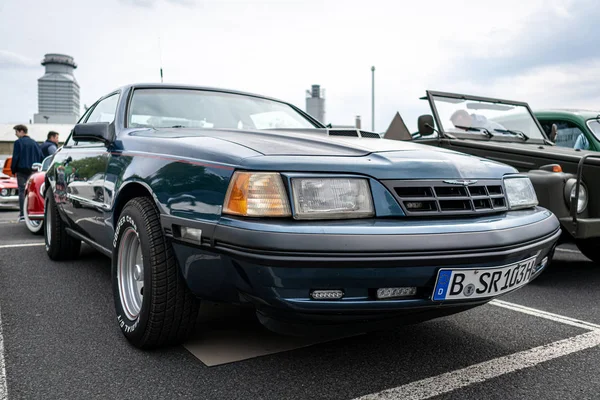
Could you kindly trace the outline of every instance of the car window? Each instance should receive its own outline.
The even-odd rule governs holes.
[[[557,128],[557,134],[555,140],[555,144],[560,147],[579,149],[585,150],[589,149],[589,143],[582,130],[573,123],[568,121],[554,120],[545,120],[543,123],[544,129],[548,131],[551,130],[552,124],[556,124]]]
[[[598,119],[594,119],[592,120],[588,120],[587,123],[588,126],[596,138],[596,139],[600,140],[600,122]]]
[[[119,98],[118,94],[114,94],[104,99],[98,103],[89,116],[85,123],[106,122],[111,123],[114,122],[118,99]]]
[[[120,94],[116,93],[100,101],[91,111],[86,119],[81,123],[91,123],[106,122],[110,123],[114,122],[119,95]],[[80,141],[78,142],[74,142],[73,145],[78,146],[104,147],[104,145],[96,141]],[[70,139],[68,144],[71,144]]]

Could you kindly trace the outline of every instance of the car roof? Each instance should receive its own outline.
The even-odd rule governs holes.
[[[534,114],[544,114],[545,117],[550,115],[557,116],[572,116],[581,118],[586,119],[592,119],[597,117],[600,115],[600,111],[596,111],[587,109],[580,109],[558,108],[552,109],[539,109],[533,110]]]

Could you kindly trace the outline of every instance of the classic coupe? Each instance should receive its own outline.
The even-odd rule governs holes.
[[[323,124],[291,104],[266,97],[227,90],[163,84],[141,84],[122,87],[94,103],[75,126],[63,147],[55,153],[45,181],[45,240],[47,253],[53,261],[77,257],[83,241],[112,259],[112,285],[117,321],[125,337],[136,347],[149,348],[182,342],[194,330],[201,299],[255,308],[259,322],[275,332],[299,335],[362,331],[422,321],[470,309],[524,286],[540,275],[551,258],[561,231],[559,222],[551,212],[539,206],[530,179],[511,166],[430,146],[383,139],[376,133],[349,129],[327,129]]]
[[[530,178],[537,193],[540,205],[553,212],[560,220],[563,232],[560,242],[574,242],[584,255],[600,264],[600,186],[596,184],[600,178],[600,153],[573,147],[556,145],[551,139],[557,139],[557,124],[549,124],[549,137],[527,103],[518,101],[482,97],[462,94],[427,91],[426,97],[433,115],[428,114],[418,117],[418,135],[396,134],[396,138],[411,140],[505,163],[514,167]],[[578,140],[574,137],[573,144]]]
[[[600,112],[588,110],[568,109],[541,109],[532,111],[539,121],[545,132],[549,137],[557,146],[583,150],[600,151]]]
[[[11,208],[18,208],[19,204],[18,187],[16,178],[12,177],[0,172],[0,208],[10,207]]]

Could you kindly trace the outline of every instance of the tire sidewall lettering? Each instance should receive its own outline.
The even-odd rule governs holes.
[[[117,321],[122,331],[125,335],[135,335],[136,331],[140,324],[140,318],[142,317],[143,309],[143,305],[139,315],[135,319],[134,321],[130,320],[125,314],[120,299],[120,292],[117,291],[114,295],[119,305],[117,308]],[[120,237],[125,230],[126,227],[131,227],[139,235],[136,223],[130,215],[122,215],[119,220],[115,229],[115,234],[113,239],[114,257],[118,264],[119,254],[118,246],[120,242]],[[115,271],[118,275],[118,266]]]

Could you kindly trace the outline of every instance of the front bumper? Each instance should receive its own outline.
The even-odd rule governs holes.
[[[19,196],[17,195],[15,196],[0,196],[0,207],[5,206],[14,206],[19,204]]]
[[[234,303],[247,303],[256,307],[259,318],[270,329],[286,333],[309,331],[319,326],[325,329],[356,325],[363,328],[366,321],[372,328],[381,323],[416,322],[454,313],[485,303],[492,298],[455,301],[433,301],[432,296],[439,268],[482,268],[506,265],[537,256],[535,278],[544,269],[539,265],[545,257],[551,258],[561,232],[559,223],[554,215],[541,208],[508,221],[481,221],[466,223],[473,229],[453,232],[452,224],[433,228],[424,221],[411,223],[394,221],[372,224],[371,228],[355,225],[355,233],[340,233],[352,228],[339,222],[336,235],[336,223],[308,232],[309,223],[286,228],[280,225],[264,226],[233,220],[223,221],[215,226],[163,215],[163,226],[173,234],[173,246],[183,274],[191,290],[199,297]],[[378,287],[417,287],[416,296],[399,300],[380,300],[375,297]],[[203,230],[203,238],[200,244],[187,242],[177,236],[178,226],[196,227]],[[315,289],[342,289],[345,296],[339,300],[313,300],[309,293]],[[248,229],[255,225],[259,230]]]

